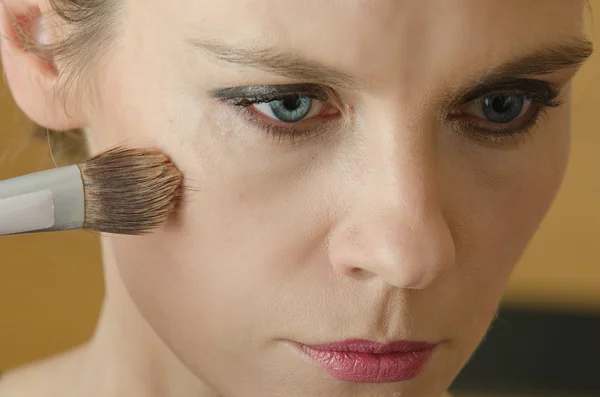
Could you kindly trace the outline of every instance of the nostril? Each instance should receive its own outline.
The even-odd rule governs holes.
[[[375,274],[359,267],[348,267],[344,270],[343,274],[348,277],[350,277],[356,279],[362,280],[374,277],[376,275]]]

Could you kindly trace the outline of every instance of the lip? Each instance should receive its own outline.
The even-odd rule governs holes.
[[[428,342],[416,341],[399,341],[386,344],[373,341],[358,339],[352,339],[329,344],[313,345],[296,344],[300,351],[321,369],[331,376],[343,381],[362,383],[381,383],[405,381],[414,378],[422,371],[429,360],[436,345]]]

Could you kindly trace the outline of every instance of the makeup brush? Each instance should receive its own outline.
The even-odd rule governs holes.
[[[0,235],[84,229],[108,233],[131,235],[145,234],[162,225],[177,207],[182,197],[183,176],[168,156],[157,150],[117,147],[96,155],[84,163],[35,173],[0,182]]]

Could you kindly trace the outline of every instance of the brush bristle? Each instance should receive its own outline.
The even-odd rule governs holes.
[[[85,229],[109,233],[132,235],[145,234],[163,225],[179,204],[182,196],[183,176],[168,156],[156,150],[142,149],[133,149],[118,147],[104,152],[93,157],[80,165],[85,192]]]

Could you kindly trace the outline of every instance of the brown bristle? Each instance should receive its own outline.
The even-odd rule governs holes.
[[[79,165],[81,170],[85,193],[85,229],[109,233],[132,235],[141,235],[161,226],[176,209],[182,199],[183,176],[168,156],[156,150],[117,147],[104,152]]]

